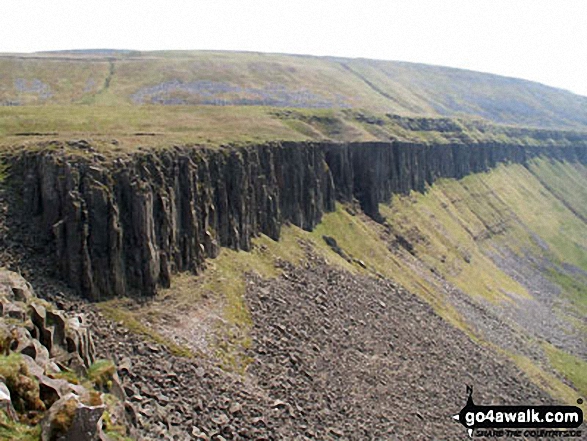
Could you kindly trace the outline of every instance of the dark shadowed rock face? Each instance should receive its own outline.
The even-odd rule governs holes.
[[[60,276],[84,296],[93,299],[125,295],[153,296],[158,286],[168,286],[171,274],[178,271],[200,271],[207,257],[215,257],[220,246],[248,250],[253,237],[261,233],[278,240],[282,223],[288,222],[310,231],[320,220],[323,213],[334,209],[335,200],[346,201],[357,199],[366,213],[375,219],[379,219],[378,203],[388,200],[392,194],[420,191],[440,177],[460,178],[470,173],[484,171],[500,162],[525,162],[530,156],[547,155],[560,159],[587,161],[587,149],[527,148],[509,145],[420,145],[394,142],[337,144],[287,143],[241,148],[186,148],[138,153],[109,161],[89,150],[82,156],[73,157],[55,150],[21,154],[11,159],[11,178],[25,202],[21,215],[38,231],[39,241],[53,250]]]
[[[72,159],[56,153],[32,154],[19,157],[13,166],[13,173],[22,176],[22,189],[26,215],[34,219],[40,238],[54,249],[60,273],[76,290],[93,299],[124,294],[153,295],[158,285],[168,285],[171,272],[188,270],[196,272],[202,267],[205,257],[215,257],[220,246],[248,250],[251,246],[251,238],[261,233],[278,240],[282,222],[287,221],[310,231],[320,220],[323,212],[334,209],[334,191],[331,175],[325,162],[323,149],[313,145],[278,145],[255,148],[231,149],[183,149],[154,153],[141,153],[126,159],[118,159],[106,165],[93,158]]]

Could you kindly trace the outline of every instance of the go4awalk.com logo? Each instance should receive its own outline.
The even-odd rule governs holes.
[[[583,412],[578,406],[533,406],[529,405],[507,406],[490,405],[486,406],[474,404],[472,396],[473,388],[467,385],[467,392],[468,396],[466,404],[460,412],[452,417],[459,421],[467,430],[470,437],[502,438],[513,438],[518,437],[547,439],[581,437],[582,431],[578,429],[583,421]],[[577,400],[580,405],[582,400]]]

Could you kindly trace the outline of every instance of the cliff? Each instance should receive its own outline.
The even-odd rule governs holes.
[[[448,145],[429,145],[394,142],[384,143],[299,143],[287,142],[237,148],[203,148],[187,147],[137,152],[125,157],[109,159],[80,144],[84,151],[74,155],[69,148],[24,152],[10,157],[10,179],[24,202],[18,215],[29,220],[39,239],[55,257],[60,276],[84,296],[94,300],[122,295],[153,296],[159,286],[169,286],[171,274],[180,271],[200,271],[206,258],[216,256],[220,247],[249,250],[252,238],[261,233],[278,240],[282,223],[289,222],[309,231],[319,223],[323,213],[334,210],[335,201],[357,200],[368,215],[379,221],[378,203],[389,200],[392,194],[423,190],[440,177],[460,178],[468,174],[487,170],[502,162],[524,163],[531,157],[543,155],[560,160],[587,162],[587,148],[533,148],[502,144]]]

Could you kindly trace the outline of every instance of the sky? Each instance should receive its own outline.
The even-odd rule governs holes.
[[[587,0],[291,0],[287,2],[283,0],[100,0],[0,0],[0,52],[30,52],[51,50],[104,48],[146,50],[238,50],[398,60],[457,67],[532,80],[587,96]]]

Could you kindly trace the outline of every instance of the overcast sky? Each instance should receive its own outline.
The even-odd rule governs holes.
[[[100,0],[0,0],[0,52],[27,52],[68,49],[107,48],[148,50],[165,49],[214,49],[343,56],[410,61],[457,67],[523,78],[566,89],[587,96],[587,0],[317,0],[187,0]]]

